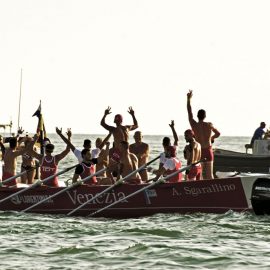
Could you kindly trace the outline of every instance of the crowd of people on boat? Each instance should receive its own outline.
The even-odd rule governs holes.
[[[84,184],[94,185],[103,184],[113,184],[118,180],[122,178],[126,179],[125,183],[134,184],[147,183],[151,181],[156,181],[162,177],[173,175],[167,178],[167,182],[176,182],[207,179],[213,179],[213,160],[214,158],[212,146],[214,140],[220,136],[220,132],[215,128],[213,124],[205,121],[206,115],[205,110],[200,109],[197,114],[198,121],[194,119],[191,103],[193,93],[191,89],[187,94],[187,109],[190,126],[183,134],[187,143],[183,151],[185,160],[188,167],[183,176],[181,169],[182,163],[177,156],[178,138],[173,119],[169,125],[172,131],[174,140],[173,143],[169,137],[164,137],[162,141],[164,152],[159,155],[159,166],[155,169],[147,165],[149,158],[150,149],[148,144],[143,141],[143,136],[141,131],[135,131],[134,136],[135,143],[129,144],[129,132],[138,129],[138,123],[133,108],[129,107],[128,112],[131,116],[133,121],[133,125],[124,125],[122,115],[116,114],[114,118],[114,126],[106,124],[106,117],[111,113],[111,106],[106,109],[100,123],[102,127],[108,131],[108,135],[104,138],[97,138],[95,144],[95,148],[92,150],[91,140],[85,139],[83,143],[83,148],[81,151],[73,145],[71,128],[65,134],[61,128],[56,128],[56,132],[67,146],[60,154],[54,154],[54,146],[47,137],[43,143],[44,149],[44,154],[38,153],[35,146],[39,138],[39,134],[35,134],[32,139],[28,134],[22,136],[24,130],[20,129],[17,136],[9,139],[9,148],[5,147],[2,139],[0,142],[3,163],[2,184],[9,186],[17,186],[17,176],[16,178],[17,164],[17,157],[22,155],[21,174],[20,178],[22,183],[31,184],[34,182],[36,172],[40,170],[40,179],[43,180],[49,178],[45,185],[53,187],[59,187],[59,182],[57,176],[58,166],[59,162],[65,158],[71,150],[76,157],[79,163],[74,170],[72,181],[76,183],[85,179]],[[153,178],[149,179],[149,173],[155,174]],[[112,147],[109,141],[112,135],[113,140]],[[11,181],[5,181],[11,179]]]

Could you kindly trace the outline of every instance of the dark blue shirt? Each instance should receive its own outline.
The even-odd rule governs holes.
[[[260,127],[256,129],[253,136],[251,140],[251,144],[253,145],[254,141],[260,139],[262,139],[262,137],[265,132],[263,129],[263,128]]]

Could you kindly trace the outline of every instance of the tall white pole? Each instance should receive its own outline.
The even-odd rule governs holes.
[[[19,104],[18,119],[18,123],[17,130],[19,130],[20,124],[20,115],[21,101],[21,97],[22,83],[22,69],[21,69],[20,84],[20,89],[19,100]]]

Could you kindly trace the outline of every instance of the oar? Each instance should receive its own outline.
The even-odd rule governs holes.
[[[9,199],[22,193],[33,188],[42,184],[55,177],[65,173],[70,170],[77,166],[77,164],[76,164],[61,171],[44,179],[40,181],[37,181],[28,187],[23,189],[21,189],[17,192],[10,195],[10,196],[3,198],[5,199],[0,200],[0,204],[1,203],[8,200]]]
[[[115,183],[111,186],[110,186],[101,192],[97,194],[93,197],[88,200],[76,208],[71,211],[67,214],[69,216],[73,214],[75,212],[80,209],[87,204],[91,202],[105,193],[111,190],[118,185],[121,184],[127,179],[131,176],[140,171],[155,161],[160,158],[160,154],[159,156],[148,162],[137,169],[133,171],[129,174],[123,178],[120,179]]]
[[[96,211],[88,215],[89,216],[93,216],[115,205],[134,196],[143,191],[151,188],[156,185],[166,182],[166,180],[184,171],[201,162],[202,161],[199,161],[194,163],[180,169],[167,176],[163,178],[158,179],[157,181],[140,189],[135,192],[123,197],[123,198],[120,199],[107,206]]]
[[[28,172],[33,170],[37,168],[39,166],[36,166],[28,170],[26,170],[16,175],[4,180],[1,182],[0,181],[0,186],[2,186],[2,185],[11,181],[27,173]]]
[[[77,182],[72,184],[72,185],[65,188],[52,195],[47,197],[35,204],[21,211],[21,212],[25,212],[47,201],[75,187],[80,185],[91,178],[100,174],[106,170],[108,169],[106,168],[104,168],[95,173],[82,179],[82,180],[77,181]]]

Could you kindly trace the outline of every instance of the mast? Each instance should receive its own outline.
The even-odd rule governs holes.
[[[20,113],[21,103],[21,99],[22,85],[22,70],[21,68],[20,83],[20,87],[19,102],[18,117],[18,121],[17,130],[19,130],[20,124]]]

